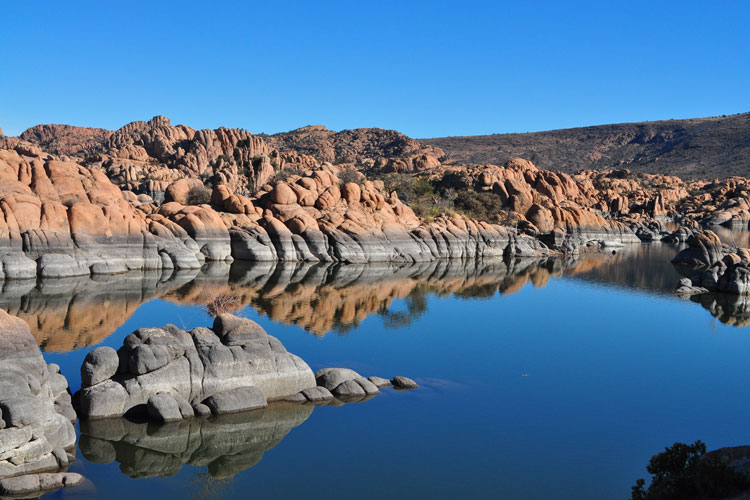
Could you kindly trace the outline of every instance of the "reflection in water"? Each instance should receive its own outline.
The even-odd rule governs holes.
[[[43,351],[61,352],[98,344],[127,320],[143,302],[159,297],[179,304],[204,305],[221,296],[231,297],[238,307],[249,306],[276,322],[300,327],[319,336],[332,332],[345,333],[355,328],[368,316],[379,315],[387,328],[402,328],[427,313],[427,298],[431,295],[465,298],[484,298],[515,293],[529,283],[543,288],[552,277],[559,277],[671,296],[685,268],[673,266],[670,261],[681,246],[654,243],[626,247],[613,254],[587,254],[577,257],[528,260],[441,261],[408,265],[390,264],[368,265],[305,263],[212,263],[201,270],[171,273],[131,273],[115,276],[102,276],[34,281],[8,281],[2,284],[0,307],[26,320]],[[743,326],[750,323],[747,300],[722,293],[691,297],[724,323]],[[393,307],[396,300],[402,300],[403,307]]]
[[[0,308],[26,321],[41,348],[46,351],[65,352],[81,347],[98,344],[125,322],[141,304],[194,279],[198,270],[173,272],[134,272],[111,276],[102,275],[40,280],[16,280],[0,281]]]
[[[750,297],[723,293],[706,293],[708,294],[695,295],[690,297],[691,300],[700,304],[712,314],[715,318],[719,319],[722,323],[742,327],[746,326],[750,324]]]
[[[122,419],[113,419],[81,421],[79,446],[83,455],[88,461],[99,464],[119,463],[121,472],[132,478],[165,477],[176,475],[184,465],[205,467],[212,478],[217,479],[228,478],[257,464],[262,458],[264,453],[277,446],[290,431],[304,422],[314,410],[312,405],[275,403],[263,410],[199,419],[191,419],[169,424],[137,423]]]
[[[507,262],[498,259],[486,261],[440,261],[407,265],[389,264],[374,265],[287,263],[235,263],[227,275],[203,275],[165,295],[165,299],[180,303],[205,304],[217,296],[228,295],[236,297],[241,304],[250,306],[276,322],[296,325],[319,336],[332,331],[344,333],[355,327],[370,315],[379,314],[390,327],[403,326],[426,312],[426,294],[448,295],[452,294],[464,298],[489,297],[497,293],[513,293],[530,281],[536,286],[544,286],[554,273],[559,273],[561,262],[554,260],[522,260]],[[391,312],[390,308],[394,299],[405,299],[407,312]]]
[[[629,288],[654,293],[672,295],[681,276],[676,267],[670,262],[674,257],[684,246],[658,243],[628,246],[614,254],[590,254],[583,256],[579,262],[568,265],[564,275],[598,284],[605,284],[615,286],[619,288]]]

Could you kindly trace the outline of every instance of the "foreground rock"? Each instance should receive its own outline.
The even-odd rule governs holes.
[[[269,335],[255,322],[229,315],[219,315],[211,329],[201,327],[186,332],[171,325],[162,328],[142,328],[129,335],[118,352],[108,347],[100,347],[89,352],[82,367],[82,390],[77,394],[79,417],[87,418],[119,417],[131,412],[147,413],[155,420],[172,421],[193,416],[197,410],[203,414],[206,406],[214,416],[264,407],[267,401],[282,399],[316,385],[312,371],[302,359],[288,352],[277,339]]]
[[[73,457],[70,453],[75,447],[75,433],[71,420],[75,420],[66,379],[59,372],[59,366],[46,364],[27,325],[21,320],[0,311],[0,494],[17,495],[49,490],[80,483],[81,479],[77,474],[42,474],[66,469]]]

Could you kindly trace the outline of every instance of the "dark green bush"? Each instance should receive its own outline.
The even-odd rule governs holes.
[[[195,186],[190,189],[188,193],[186,201],[187,205],[197,205],[206,204],[210,203],[212,191],[204,186]]]
[[[645,489],[645,479],[638,479],[632,489],[631,500],[704,500],[728,498],[750,488],[750,480],[727,465],[715,459],[709,459],[703,456],[706,452],[706,446],[700,440],[691,445],[677,443],[652,457],[646,469],[652,476],[651,484]]]

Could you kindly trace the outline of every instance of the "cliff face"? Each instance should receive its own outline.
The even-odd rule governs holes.
[[[684,179],[708,179],[750,175],[750,113],[719,117],[605,125],[531,133],[521,133],[425,139],[420,140],[423,144],[440,147],[447,155],[462,164],[503,163],[515,157],[527,158],[543,169],[571,172],[588,169],[626,168],[638,172],[656,173],[679,176]]]

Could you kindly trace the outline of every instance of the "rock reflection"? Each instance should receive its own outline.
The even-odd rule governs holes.
[[[586,254],[576,257],[562,257],[534,260],[437,261],[432,263],[361,265],[306,263],[213,263],[200,270],[172,273],[132,273],[115,276],[103,276],[34,281],[1,281],[0,308],[25,320],[43,350],[61,352],[98,344],[125,322],[141,304],[157,297],[181,304],[204,306],[223,294],[230,297],[237,308],[250,307],[276,322],[300,327],[318,336],[334,332],[342,334],[354,329],[369,316],[378,315],[386,328],[401,328],[427,313],[427,298],[431,295],[478,299],[517,292],[525,286],[544,287],[552,277],[564,277],[600,285],[631,289],[673,297],[675,287],[685,270],[674,266],[669,262],[681,247],[659,243],[629,246],[612,254]],[[692,298],[724,323],[740,326],[750,324],[745,300],[734,296],[711,294]],[[403,306],[394,307],[394,301],[402,301]]]
[[[24,320],[29,326],[39,346],[45,351],[64,352],[78,348],[98,344],[125,322],[141,304],[194,279],[199,270],[173,272],[135,272],[111,276],[102,275],[42,280],[36,282],[32,280],[9,280],[1,283],[0,308]]]
[[[700,304],[722,323],[739,327],[744,327],[750,324],[750,297],[724,293],[708,293],[689,297],[691,300]]]
[[[204,467],[213,479],[229,478],[257,464],[266,452],[277,446],[290,431],[304,422],[315,408],[311,405],[273,403],[267,409],[203,419],[193,419],[170,424],[138,423],[123,419],[87,420],[81,421],[79,447],[84,457],[89,461],[100,464],[119,463],[122,472],[131,478],[166,477],[176,475],[184,465]]]
[[[544,286],[552,276],[562,273],[562,263],[555,259],[503,261],[498,259],[489,261],[440,261],[407,265],[388,264],[374,265],[289,263],[234,264],[228,275],[200,276],[191,282],[165,295],[165,299],[180,303],[205,304],[220,295],[235,295],[241,304],[250,306],[276,322],[296,325],[317,335],[324,335],[332,331],[344,333],[355,327],[370,315],[378,314],[384,318],[386,326],[396,327],[405,326],[426,312],[426,296],[431,293],[439,296],[454,295],[464,298],[477,298],[490,297],[497,293],[505,294],[514,293],[530,282],[535,286]],[[390,312],[391,305],[395,299],[405,299],[407,312]]]

